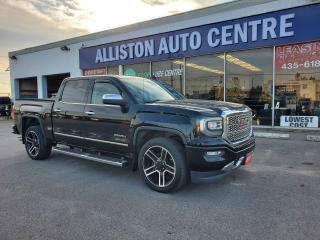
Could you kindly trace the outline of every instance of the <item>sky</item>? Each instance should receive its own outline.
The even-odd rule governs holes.
[[[8,66],[8,52],[47,43],[87,34],[88,33],[97,32],[139,22],[205,7],[230,1],[232,0],[0,0],[0,95],[10,93],[9,75]]]

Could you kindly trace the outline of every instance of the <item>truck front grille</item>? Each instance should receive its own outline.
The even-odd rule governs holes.
[[[226,116],[226,121],[225,130],[224,134],[226,139],[233,143],[243,141],[250,137],[252,130],[252,113],[250,112],[246,112],[244,113],[235,113]]]

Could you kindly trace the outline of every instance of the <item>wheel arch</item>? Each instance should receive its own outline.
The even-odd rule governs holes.
[[[21,133],[22,137],[22,142],[25,143],[25,134],[27,129],[31,126],[40,126],[40,128],[44,136],[45,136],[43,126],[41,121],[39,117],[35,116],[23,116],[22,119],[21,123],[22,123]]]
[[[144,144],[151,139],[157,137],[163,137],[173,139],[182,145],[183,149],[187,142],[185,136],[180,131],[173,129],[160,127],[152,126],[141,126],[136,129],[133,135],[133,157],[132,168],[133,170],[137,170],[138,166],[138,157],[139,151]]]

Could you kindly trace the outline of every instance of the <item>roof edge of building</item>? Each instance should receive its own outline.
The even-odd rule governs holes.
[[[87,34],[62,40],[39,45],[18,50],[8,52],[9,57],[26,54],[38,51],[46,50],[67,45],[79,43],[84,41],[88,41],[93,40],[97,38],[119,33],[124,32],[137,30],[141,28],[148,27],[163,23],[166,21],[171,21],[175,20],[181,21],[190,15],[195,14],[204,15],[199,13],[204,13],[214,9],[217,11],[224,8],[230,8],[230,10],[241,1],[243,3],[250,3],[250,6],[258,5],[262,3],[271,2],[276,0],[263,0],[259,1],[241,0],[235,0],[228,2],[201,8],[189,11],[166,16],[144,21],[131,24],[123,26],[101,31]],[[175,19],[179,17],[181,19]]]
[[[228,2],[206,7],[185,12],[175,14],[158,18],[140,22],[115,28],[97,32],[79,36],[40,45],[19,50],[11,51],[7,53],[9,57],[31,53],[50,49],[83,42],[86,41],[90,41],[96,39],[100,37],[104,37],[109,35],[132,31],[147,27],[152,27],[158,24],[164,24],[168,22],[177,21],[182,21],[190,17],[190,15],[204,16],[210,14],[214,12],[232,10],[239,8],[240,3],[242,8],[244,8],[263,4],[276,1],[277,0],[260,0],[256,1],[248,0],[235,0]],[[318,0],[313,3],[319,2]]]

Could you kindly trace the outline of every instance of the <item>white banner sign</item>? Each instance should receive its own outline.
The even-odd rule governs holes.
[[[153,74],[156,78],[166,77],[177,76],[181,76],[183,73],[183,69],[166,69],[164,70],[154,71]]]
[[[287,127],[309,128],[318,128],[318,116],[281,116],[280,121],[280,126]]]

